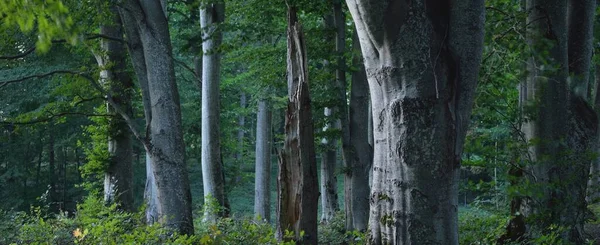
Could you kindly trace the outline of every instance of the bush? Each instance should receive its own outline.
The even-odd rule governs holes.
[[[495,213],[479,208],[459,208],[459,244],[471,245],[488,244],[495,244],[496,240],[504,233],[506,224],[507,224],[510,217],[509,215]]]
[[[319,237],[319,244],[366,244],[366,234],[358,231],[347,231],[345,227],[345,215],[343,211],[339,211],[334,215],[333,219],[328,222],[330,223],[319,225],[318,235]]]
[[[101,199],[91,196],[78,206],[78,211],[74,217],[70,217],[65,213],[48,216],[43,216],[40,208],[32,208],[32,215],[13,212],[0,212],[0,244],[59,244],[63,245],[74,244],[193,244],[200,243],[196,236],[179,235],[159,225],[146,225],[143,220],[144,215],[143,211],[136,213],[129,213],[119,210],[115,204],[106,206]]]

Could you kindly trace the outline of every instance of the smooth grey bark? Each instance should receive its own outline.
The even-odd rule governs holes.
[[[317,168],[314,144],[314,127],[312,119],[308,86],[308,71],[304,37],[296,14],[297,8],[288,6],[287,55],[288,101],[285,120],[285,135],[284,146],[279,155],[277,226],[277,238],[282,239],[285,231],[290,230],[294,232],[295,238],[305,244],[317,244],[318,240],[317,232],[318,186]],[[302,231],[304,231],[304,236],[300,237]]]
[[[354,51],[353,60],[353,65],[356,69],[352,74],[352,81],[350,99],[350,123],[349,127],[352,158],[348,159],[348,165],[349,169],[346,169],[345,175],[346,187],[345,191],[346,201],[346,230],[353,230],[366,231],[368,227],[370,186],[369,175],[371,168],[373,156],[373,149],[368,140],[369,134],[369,112],[370,103],[368,83],[366,74],[362,59],[358,37],[355,33],[353,37],[353,47]]]
[[[202,46],[203,51],[202,70],[202,125],[201,129],[202,139],[201,157],[204,193],[205,203],[212,203],[214,199],[220,207],[226,207],[224,185],[224,173],[222,167],[220,151],[219,126],[220,115],[219,106],[220,66],[221,55],[219,50],[222,40],[222,24],[224,20],[224,3],[205,3],[200,9],[200,21],[203,41]],[[215,209],[205,208],[205,219],[212,222],[216,221],[217,216],[223,216],[225,212],[217,213]]]
[[[568,27],[569,31],[568,42],[568,60],[570,89],[569,94],[569,136],[567,140],[570,155],[569,159],[571,163],[564,168],[573,176],[573,183],[567,183],[565,194],[570,201],[563,216],[559,220],[565,222],[570,226],[569,234],[563,234],[571,241],[577,243],[585,243],[585,236],[584,225],[586,221],[587,205],[586,198],[590,167],[597,158],[594,153],[598,152],[599,126],[598,114],[593,108],[594,102],[589,97],[595,85],[590,86],[590,70],[592,62],[594,34],[593,34],[597,0],[584,0],[580,1],[569,1],[568,12]],[[565,176],[561,174],[559,180],[564,181]]]
[[[272,114],[268,102],[265,100],[260,100],[258,104],[256,136],[255,165],[255,189],[254,210],[255,218],[269,222],[271,210],[270,208],[271,192],[270,188],[271,172],[271,118]]]
[[[129,127],[123,119],[117,116],[112,118],[109,123],[109,130],[108,149],[110,162],[104,177],[104,201],[108,203],[117,202],[123,210],[130,211],[134,211],[132,183],[133,181],[133,170],[132,166],[133,150],[132,139]],[[98,64],[101,70],[100,75],[100,83],[108,87],[114,101],[130,115],[132,114],[131,109],[131,93],[133,86],[132,80],[127,71],[126,56],[124,44],[115,40],[101,39],[100,49],[95,55]],[[100,27],[100,34],[117,39],[123,38],[123,32],[121,20],[118,14],[116,7],[111,7],[112,23]],[[109,114],[116,114],[115,109],[111,106],[107,104],[107,109]]]
[[[422,0],[411,1],[397,0],[346,0],[356,26],[362,50],[370,90],[373,114],[374,138],[373,183],[370,200],[369,244],[458,244],[458,216],[457,183],[463,144],[469,120],[481,57],[483,44],[484,0],[474,0],[438,1],[434,3]]]
[[[235,157],[235,159],[241,162],[243,157],[244,147],[245,125],[245,113],[243,113],[238,116],[238,130],[237,134],[238,148]],[[241,92],[240,97],[240,107],[244,110],[247,106],[247,96],[245,92]]]
[[[143,142],[146,149],[150,154],[151,163],[156,185],[158,222],[183,234],[193,234],[193,226],[191,210],[191,194],[185,159],[185,148],[181,123],[181,114],[172,56],[172,51],[168,23],[162,1],[157,0],[139,1],[131,0],[121,3],[121,14],[131,15],[136,22],[143,48],[151,110],[152,117],[147,130],[149,141]]]
[[[335,171],[336,161],[337,163],[336,138],[324,138],[322,142],[325,149],[321,154],[320,177],[321,208],[321,222],[326,223],[333,219],[335,213],[339,210],[337,190],[337,179]],[[324,111],[325,117],[329,117],[331,120],[333,108],[325,108]],[[326,132],[335,126],[329,121],[322,130]]]
[[[54,123],[51,123],[49,129],[48,152],[48,165],[49,171],[47,176],[49,185],[48,196],[47,196],[50,209],[51,212],[55,212],[59,211],[57,204],[56,178],[55,173],[56,165],[55,160],[56,162],[55,153],[55,137],[52,131],[52,126],[54,126]]]
[[[331,136],[323,138],[322,143],[324,150],[321,154],[320,177],[321,209],[321,223],[328,223],[339,209],[337,190],[337,177],[335,171],[337,160],[337,145],[338,137]],[[327,121],[327,122],[323,128],[323,132],[327,132],[336,129],[338,118],[334,117],[334,110],[339,111],[339,106],[324,107],[324,115]],[[331,14],[324,17],[324,26],[327,32],[325,41],[333,43],[335,42],[334,34],[329,32],[335,28],[334,16]],[[326,66],[331,66],[331,62],[329,60],[325,60],[324,62]],[[337,82],[334,79],[332,87],[336,89]],[[335,72],[336,69],[330,69]]]
[[[542,232],[555,223],[567,228],[560,232],[561,239],[578,244],[583,242],[583,227],[587,205],[585,201],[588,175],[592,159],[590,153],[596,151],[598,126],[597,116],[587,101],[591,55],[592,30],[595,1],[552,1],[528,0],[527,37],[532,53],[528,63],[528,77],[525,85],[521,87],[521,97],[526,107],[533,108],[533,113],[525,115],[528,119],[523,125],[523,131],[527,140],[534,143],[529,150],[529,155],[533,164],[526,169],[530,172],[528,178],[536,195],[528,196],[521,205],[521,213],[526,217],[535,217],[535,220],[527,219],[526,226],[528,232]]]
[[[148,138],[150,127],[150,123],[152,119],[150,97],[150,93],[148,85],[148,79],[143,46],[136,21],[131,12],[119,9],[119,13],[126,36],[128,52],[130,56],[136,77],[142,93],[142,100],[144,112],[146,134]],[[158,211],[158,200],[154,175],[150,153],[146,147],[145,150],[145,156],[146,178],[144,193],[144,199],[146,206],[145,214],[147,223],[151,224],[157,221],[159,216]]]

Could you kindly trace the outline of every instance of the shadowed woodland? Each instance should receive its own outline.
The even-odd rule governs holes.
[[[255,0],[1,0],[0,9],[0,244],[499,244],[600,244],[600,88],[600,13],[595,0],[293,0],[277,1]]]

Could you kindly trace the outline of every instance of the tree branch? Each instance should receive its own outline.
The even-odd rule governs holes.
[[[193,69],[183,62],[178,60],[174,57],[172,57],[175,63],[176,63],[181,66],[187,70],[197,79],[200,84],[202,83],[202,81],[201,77],[198,77],[198,76],[194,70],[195,69]]]
[[[73,71],[63,70],[55,70],[57,71],[47,72],[49,73],[38,74],[22,77],[17,79],[4,81],[0,82],[0,88],[2,88],[7,85],[13,83],[22,82],[30,79],[37,78],[42,78],[50,76],[57,74],[61,74],[68,73],[66,74],[71,74],[75,73]]]
[[[125,121],[129,127],[133,134],[135,138],[141,142],[147,150],[151,150],[151,146],[149,142],[146,137],[142,137],[141,135],[135,127],[135,124],[133,120],[114,100],[111,94],[100,85],[97,80],[92,77],[86,73],[82,72],[66,70],[58,70],[47,73],[29,76],[13,80],[5,81],[0,83],[0,88],[7,85],[11,83],[24,81],[33,78],[41,78],[58,74],[67,74],[80,77],[85,79],[89,81],[93,87],[105,95],[108,102],[115,110]]]
[[[106,35],[93,33],[94,34],[85,34],[85,40],[91,40],[101,38],[109,40],[127,44],[127,42],[123,39],[112,37]],[[0,56],[0,60],[10,60],[22,58],[32,53],[36,50],[36,49],[35,45],[22,53],[15,55],[4,56]],[[59,39],[57,40],[53,40],[50,42],[54,44],[59,43],[64,43],[68,41],[64,39]]]
[[[108,114],[92,114],[77,112],[63,112],[56,114],[50,113],[50,116],[49,116],[45,118],[28,121],[1,121],[0,124],[7,125],[28,125],[46,122],[53,120],[55,118],[67,116],[75,116],[96,117],[113,117],[116,115]]]

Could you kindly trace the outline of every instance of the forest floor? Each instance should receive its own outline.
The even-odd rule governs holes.
[[[590,244],[599,245],[600,245],[600,205],[596,204],[591,204],[593,205],[588,206],[589,210],[593,213],[594,218],[595,219],[585,224],[584,229],[585,235],[588,237],[586,237],[589,241],[593,241],[594,242]]]
[[[591,223],[585,224],[584,229],[588,240],[593,242],[592,244],[596,245],[600,245],[600,224],[596,223],[598,222],[595,222]]]

